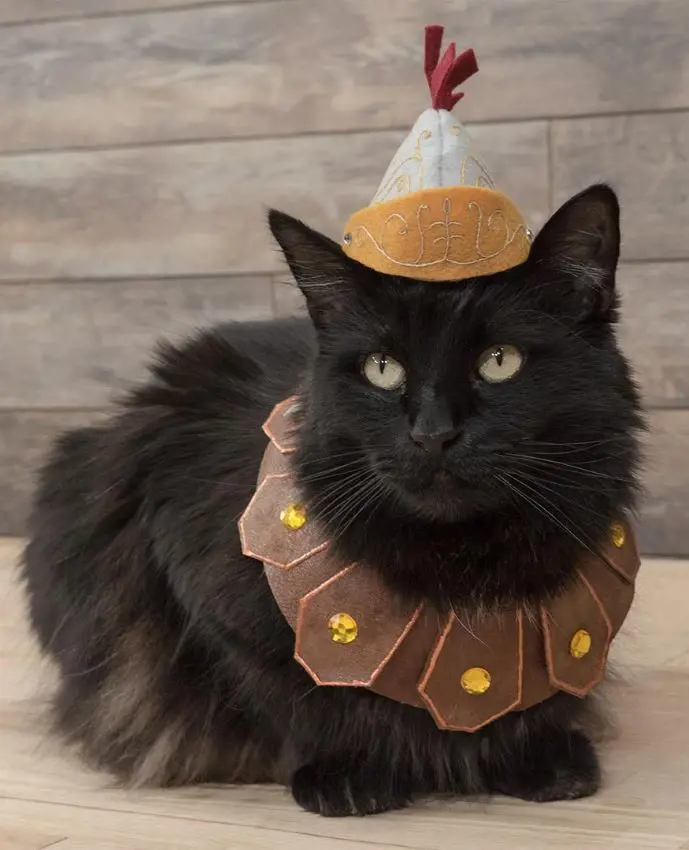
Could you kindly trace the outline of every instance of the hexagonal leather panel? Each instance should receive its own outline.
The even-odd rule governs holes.
[[[415,606],[397,602],[374,572],[355,564],[343,570],[305,596],[301,601],[296,632],[295,657],[307,670],[317,683],[325,685],[371,686],[415,622],[418,612]],[[342,615],[348,617],[355,625],[356,633],[351,642],[336,642],[329,626],[332,619]]]
[[[613,524],[615,532],[611,530],[609,539],[601,552],[602,556],[613,569],[624,579],[631,583],[635,581],[641,563],[634,533],[629,523],[621,519]],[[613,538],[617,541],[617,545],[613,542]]]
[[[301,403],[298,396],[292,396],[274,407],[270,415],[263,425],[263,431],[281,453],[292,453],[295,449],[295,436],[298,425],[298,417],[301,411]]]
[[[287,528],[280,517],[292,505],[300,505],[300,495],[293,477],[288,473],[278,473],[265,476],[239,522],[240,538],[244,554],[262,561],[266,564],[288,570],[325,548],[327,544],[316,525],[308,521],[308,512],[305,508],[306,520],[301,528]]]
[[[522,626],[523,614],[517,610],[503,614],[492,614],[482,622],[463,624],[455,614],[451,614],[431,656],[427,669],[419,686],[419,691],[440,728],[458,731],[475,731],[520,705],[522,686]],[[472,673],[485,690],[469,691],[465,685],[470,684]]]
[[[578,696],[583,696],[602,679],[610,643],[613,635],[611,622],[597,594],[584,574],[580,572],[579,581],[564,595],[554,600],[541,610],[547,665],[551,683],[565,691]],[[590,646],[582,657],[574,655],[572,642],[577,634],[584,632],[588,637]]]

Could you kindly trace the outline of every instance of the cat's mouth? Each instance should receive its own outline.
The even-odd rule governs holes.
[[[485,506],[485,498],[481,498],[476,485],[461,478],[440,463],[423,469],[417,468],[407,476],[397,469],[379,470],[393,493],[409,510],[427,519],[445,522],[453,522],[465,518]]]

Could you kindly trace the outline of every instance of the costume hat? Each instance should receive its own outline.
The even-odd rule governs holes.
[[[520,264],[527,258],[530,246],[530,233],[520,212],[511,200],[497,188],[466,130],[450,113],[464,94],[454,90],[479,70],[473,50],[457,54],[453,42],[440,57],[443,26],[428,26],[425,39],[425,71],[431,95],[431,108],[423,112],[393,159],[370,205],[352,215],[345,228],[343,247],[348,256],[380,272],[431,281],[459,280],[504,271]]]

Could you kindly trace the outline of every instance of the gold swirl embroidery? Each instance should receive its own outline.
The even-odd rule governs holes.
[[[486,167],[481,160],[472,155],[467,155],[462,161],[460,172],[460,185],[474,185],[478,187],[495,188],[495,185]],[[467,182],[467,168],[470,162],[478,169],[479,173],[473,183]]]
[[[480,187],[495,188],[495,185],[483,161],[471,154],[467,154],[462,161],[460,169],[460,184],[465,185],[474,185]],[[472,144],[469,136],[460,124],[456,123],[450,126],[449,131],[452,135],[459,137],[465,137],[467,147],[471,148]],[[479,171],[479,175],[476,178],[473,184],[468,183],[466,174],[468,165],[471,161]]]
[[[422,189],[424,185],[424,164],[421,149],[422,142],[432,137],[432,132],[425,128],[418,136],[412,153],[397,161],[394,160],[390,167],[390,175],[387,180],[379,189],[372,203],[380,203],[388,199],[393,190],[397,194],[409,194],[412,190],[411,181],[413,176],[407,172],[400,173],[407,164],[416,162],[418,166],[416,174],[419,182],[417,189]]]
[[[522,232],[526,238],[526,227],[521,223],[511,230],[509,221],[502,210],[495,210],[486,218],[480,205],[474,201],[468,203],[467,208],[475,214],[475,222],[472,231],[474,256],[467,260],[454,259],[451,255],[454,241],[467,242],[467,222],[455,220],[451,217],[451,198],[445,198],[443,202],[443,218],[426,224],[422,220],[423,214],[429,210],[425,203],[417,208],[413,233],[419,244],[416,258],[412,260],[392,256],[386,244],[388,240],[388,227],[393,220],[397,226],[396,236],[409,237],[411,233],[408,220],[401,213],[394,213],[387,217],[381,227],[378,239],[364,224],[357,227],[354,234],[354,240],[357,247],[367,240],[391,263],[408,268],[426,268],[444,264],[461,267],[466,267],[495,258],[505,251]],[[439,228],[442,234],[432,240],[433,254],[440,249],[441,255],[426,260],[428,233]],[[501,230],[505,231],[501,245],[495,251],[482,246],[487,239],[496,235]]]

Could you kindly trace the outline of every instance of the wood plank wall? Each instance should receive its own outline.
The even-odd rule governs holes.
[[[34,466],[57,430],[99,416],[112,393],[138,378],[153,339],[226,318],[275,315],[299,308],[264,226],[264,207],[278,205],[336,236],[347,214],[368,201],[394,148],[428,100],[420,68],[423,24],[442,21],[452,35],[477,49],[482,69],[460,107],[501,184],[520,204],[535,228],[569,195],[598,179],[610,180],[621,193],[624,213],[624,260],[619,279],[626,313],[620,336],[653,410],[642,539],[645,552],[689,555],[689,51],[689,2],[682,0],[284,0],[0,0],[0,533],[21,532]]]

